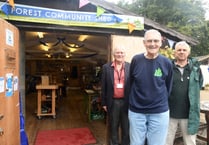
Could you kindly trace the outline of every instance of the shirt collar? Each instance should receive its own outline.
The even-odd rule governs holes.
[[[116,67],[116,64],[114,60],[111,65],[112,67]],[[125,61],[122,65],[122,69],[123,69],[125,65]]]

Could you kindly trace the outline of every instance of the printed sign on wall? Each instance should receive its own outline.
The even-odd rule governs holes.
[[[11,97],[13,94],[13,74],[12,73],[8,73],[7,75],[6,73],[6,97]]]
[[[4,92],[4,77],[0,77],[0,93]]]
[[[18,89],[18,77],[16,76],[15,75],[13,81],[14,79],[13,83],[14,81],[14,91],[17,91]]]
[[[8,29],[6,29],[6,44],[13,47],[14,45],[14,35],[12,31]]]

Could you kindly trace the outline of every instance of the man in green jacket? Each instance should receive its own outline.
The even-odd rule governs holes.
[[[173,145],[178,125],[179,125],[182,132],[183,136],[184,145],[196,145],[196,135],[198,131],[200,119],[200,91],[202,87],[203,78],[199,64],[199,62],[193,58],[189,57],[191,49],[189,45],[186,42],[183,41],[176,43],[174,52],[175,58],[173,62],[173,85],[170,97],[169,98],[170,119],[166,145]]]

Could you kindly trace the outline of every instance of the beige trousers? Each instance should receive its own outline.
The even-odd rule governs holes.
[[[184,145],[196,145],[196,135],[197,134],[193,135],[188,134],[187,129],[188,119],[178,119],[170,118],[168,132],[166,141],[166,145],[173,145],[174,143],[175,136],[178,126],[180,127],[183,137]]]

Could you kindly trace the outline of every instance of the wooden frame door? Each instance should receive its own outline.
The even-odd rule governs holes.
[[[17,28],[6,21],[2,19],[0,19],[0,32],[1,36],[0,47],[0,144],[3,145],[20,145],[20,120],[19,91],[18,89],[19,85],[19,32]]]

